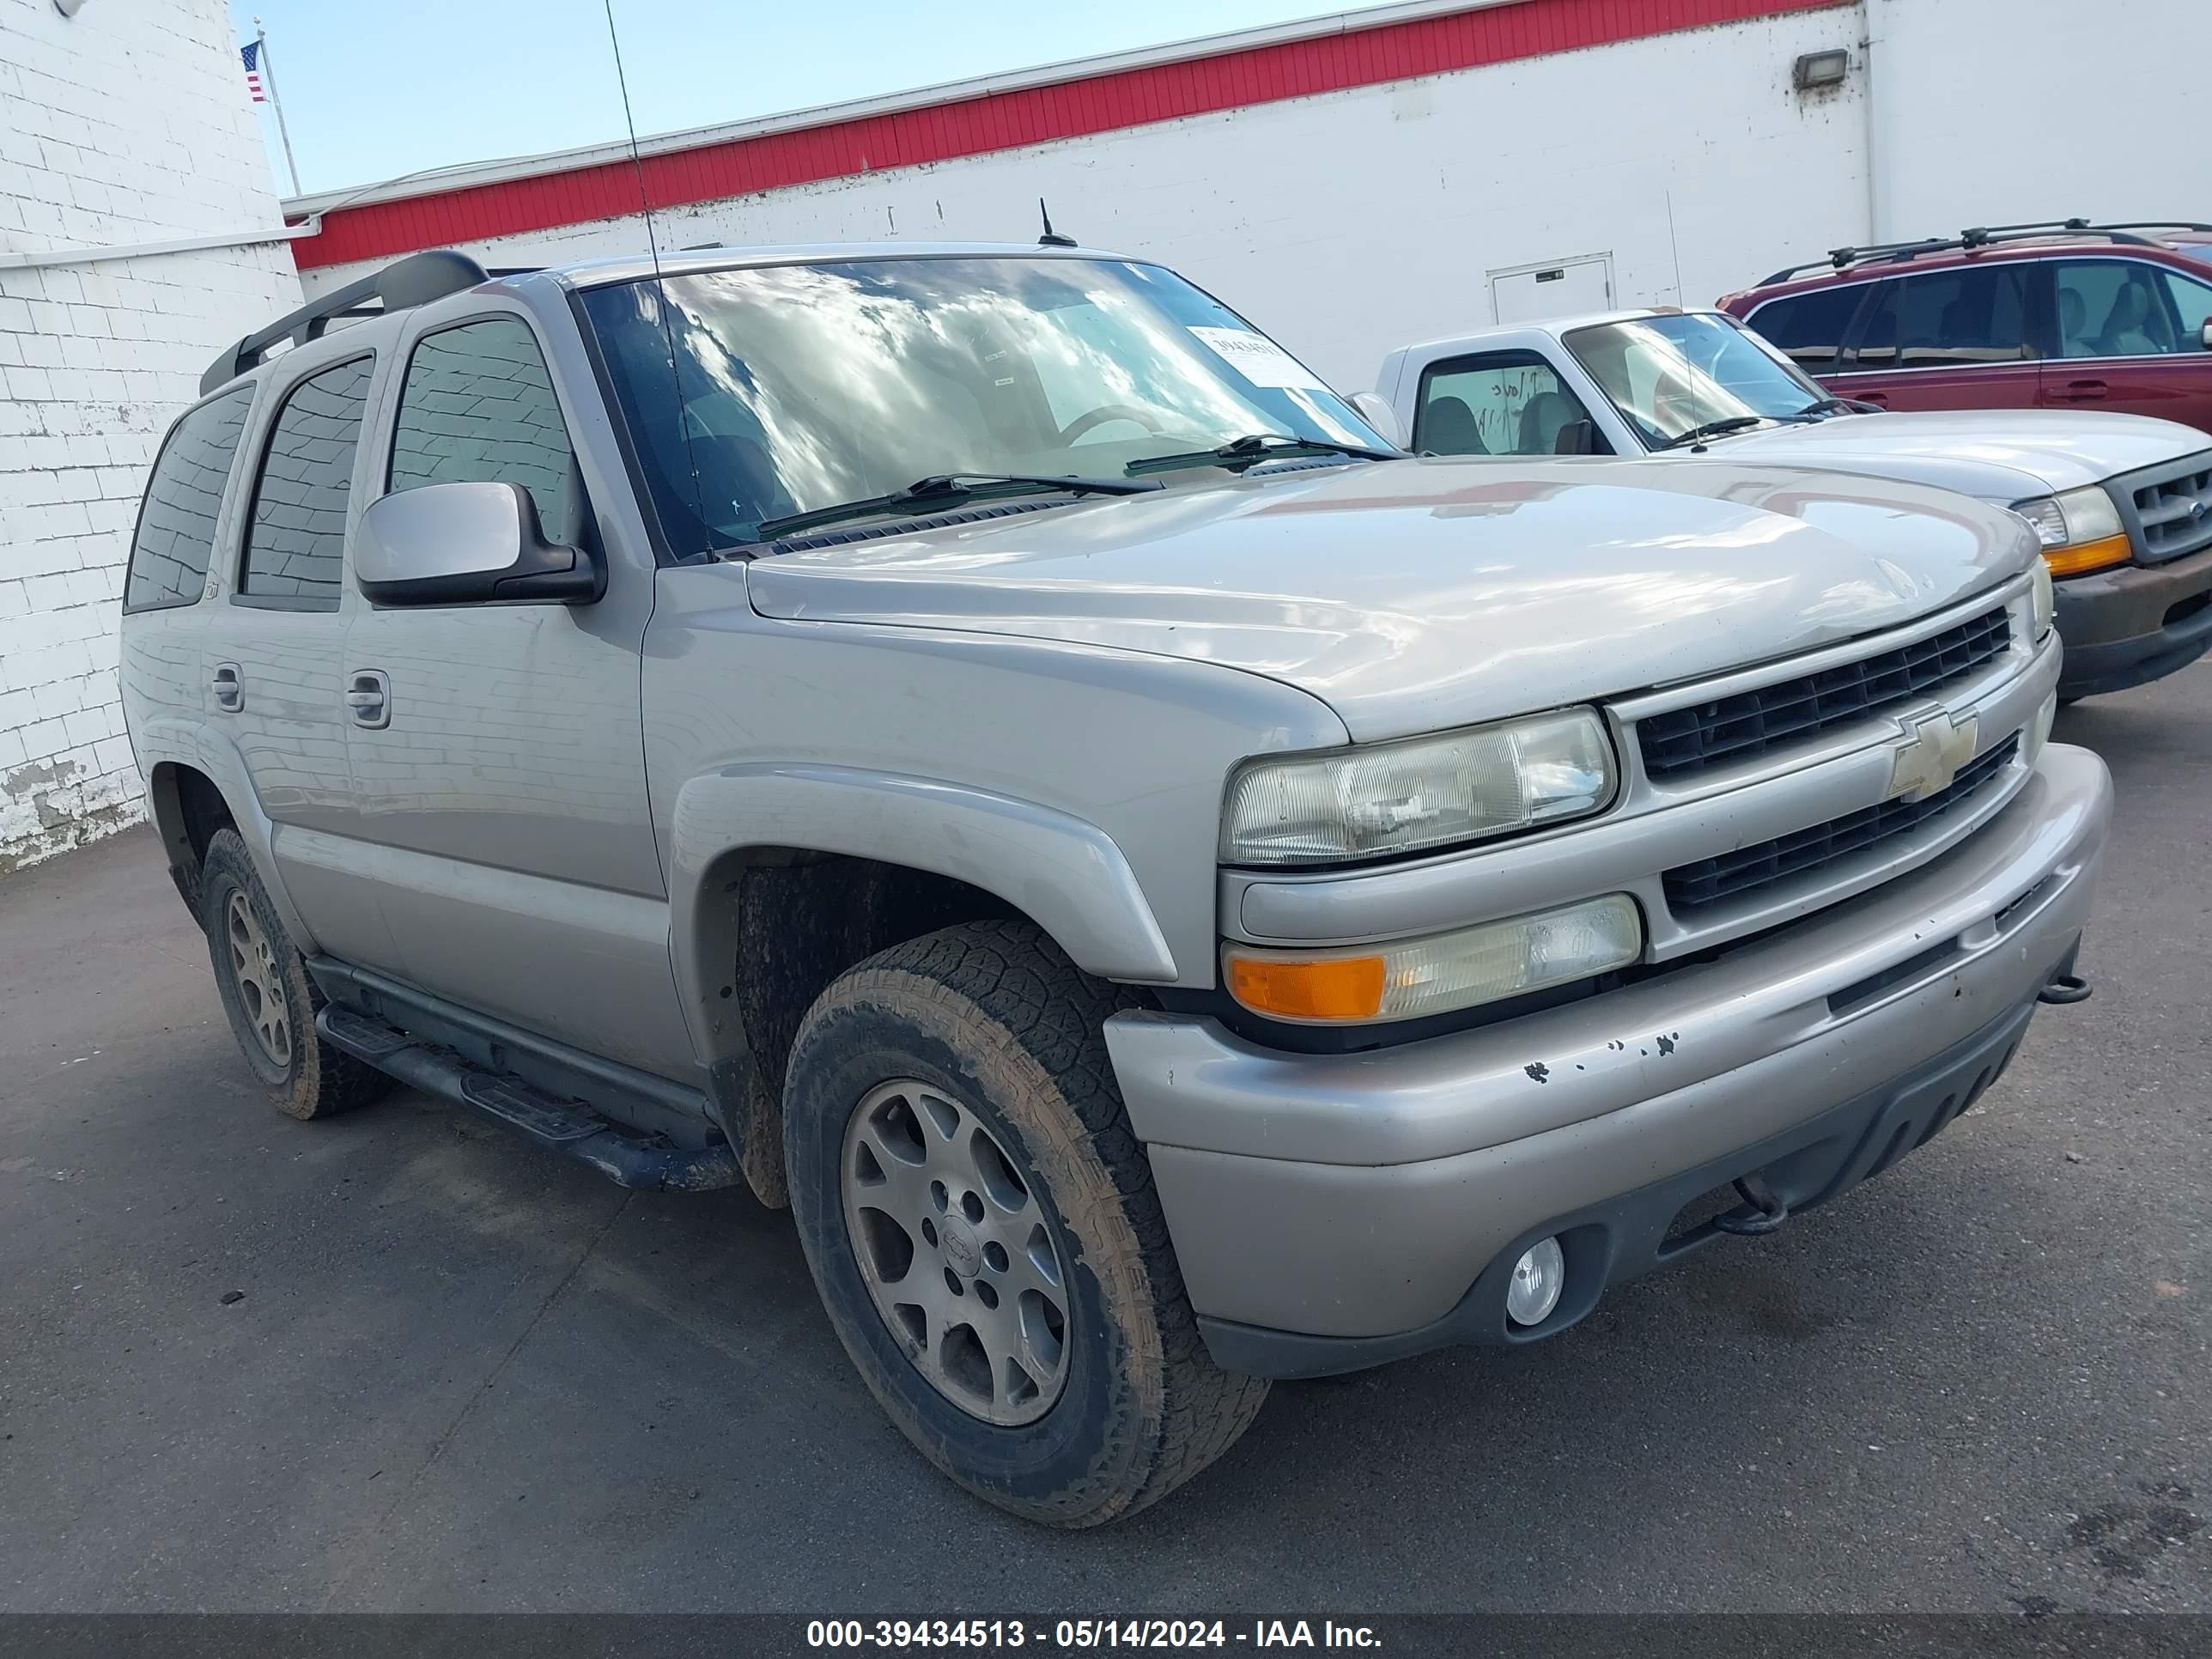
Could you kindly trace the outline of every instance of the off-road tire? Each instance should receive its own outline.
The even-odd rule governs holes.
[[[992,1504],[1036,1522],[1072,1528],[1097,1525],[1137,1511],[1190,1479],[1227,1450],[1254,1419],[1267,1393],[1267,1381],[1223,1370],[1212,1362],[1194,1322],[1144,1151],[1126,1115],[1103,1041],[1103,1022],[1127,1001],[1113,986],[1085,976],[1031,924],[995,921],[948,928],[888,949],[841,975],[817,1000],[799,1031],[787,1072],[785,1134],[792,1202],[809,1264],[834,1328],[878,1401],[926,1457],[957,1482]],[[846,1133],[855,1108],[882,1082],[915,1079],[961,1102],[990,1128],[1054,1229],[1070,1295],[1065,1383],[1048,1412],[1020,1426],[997,1426],[963,1410],[924,1376],[870,1297],[847,1224],[839,1182]]]
[[[326,1117],[367,1103],[392,1086],[386,1075],[325,1043],[313,1021],[325,1000],[306,972],[302,957],[286,934],[242,840],[234,830],[216,830],[203,860],[199,882],[202,921],[223,1007],[245,1058],[278,1111],[301,1121]],[[225,930],[234,896],[242,896],[276,959],[273,981],[284,1000],[290,1038],[288,1060],[281,1065],[266,1052],[248,1017]]]

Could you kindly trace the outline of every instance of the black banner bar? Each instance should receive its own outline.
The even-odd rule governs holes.
[[[2212,1615],[975,1615],[892,1620],[789,1615],[314,1614],[0,1614],[0,1659],[767,1659],[836,1654],[1086,1655],[1133,1651],[1281,1655],[1477,1656],[1483,1659],[2199,1659],[2212,1653]]]

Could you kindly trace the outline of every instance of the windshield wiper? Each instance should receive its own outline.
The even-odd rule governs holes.
[[[879,496],[834,504],[762,522],[756,533],[760,543],[772,542],[799,532],[848,520],[880,513],[955,506],[971,501],[1057,491],[1076,494],[1128,495],[1161,489],[1162,485],[1111,479],[1033,475],[958,472],[926,476],[899,490]]]
[[[1709,438],[1743,430],[1760,423],[1770,417],[1758,415],[1744,415],[1711,422],[1692,428],[1662,444],[1659,447],[1663,450],[1698,444]]]
[[[1307,455],[1334,454],[1369,460],[1388,460],[1401,459],[1397,453],[1325,439],[1310,439],[1280,434],[1255,434],[1243,436],[1215,448],[1139,458],[1128,463],[1124,471],[1132,477],[1198,466],[1217,466],[1237,471],[1267,460]]]
[[[1808,405],[1797,412],[1799,416],[1810,417],[1837,414],[1884,412],[1880,405],[1861,400],[1830,395]]]

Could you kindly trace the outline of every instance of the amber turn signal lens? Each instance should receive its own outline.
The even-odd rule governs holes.
[[[1490,921],[1450,932],[1370,946],[1361,956],[1344,957],[1323,951],[1277,950],[1229,942],[1223,950],[1224,979],[1235,1000],[1255,1012],[1285,1020],[1322,1022],[1412,1019],[1496,1001],[1542,988],[1607,972],[1638,959],[1644,945],[1640,911],[1631,896],[1616,892],[1547,911]]]
[[[2121,534],[2102,538],[2075,545],[2046,550],[2043,555],[2047,568],[2054,577],[2067,577],[2127,563],[2132,556],[2128,536]]]
[[[1386,969],[1382,956],[1291,961],[1258,959],[1232,956],[1228,960],[1231,993],[1241,1005],[1256,1012],[1287,1018],[1311,1020],[1371,1019],[1381,1011]]]

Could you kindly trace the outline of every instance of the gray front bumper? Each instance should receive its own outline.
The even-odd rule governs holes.
[[[2145,684],[2187,666],[2212,647],[2212,550],[2149,567],[2131,565],[2057,582],[2055,592],[2057,622],[2065,647],[2060,694],[2069,698],[2103,694]]]
[[[1109,1020],[1106,1037],[1134,1128],[1147,1146],[1184,1279],[1196,1310],[1210,1324],[1322,1338],[1389,1339],[1439,1326],[1500,1257],[1563,1218],[1784,1140],[1841,1107],[1884,1095],[2023,1012],[2078,941],[2090,908],[2112,793],[2104,764],[2087,750],[2051,744],[2014,799],[1967,842],[1907,876],[1711,962],[1496,1025],[1357,1055],[1299,1055],[1248,1044],[1210,1020],[1139,1012]]]

